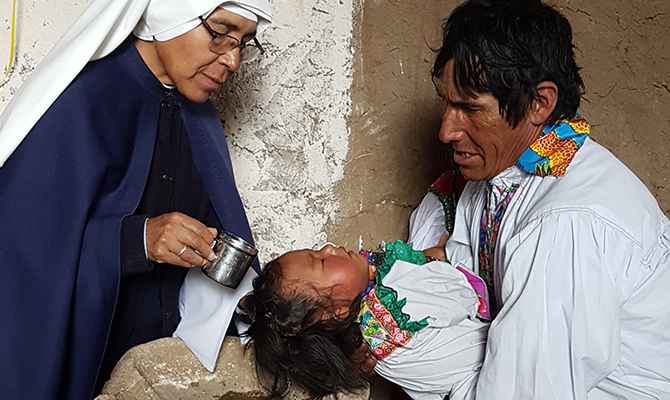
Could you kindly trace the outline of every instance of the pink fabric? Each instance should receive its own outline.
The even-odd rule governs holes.
[[[488,298],[488,294],[487,290],[486,285],[483,280],[479,277],[473,274],[469,271],[459,266],[455,268],[466,276],[466,278],[477,294],[479,299],[478,314],[482,319],[488,320],[490,319],[490,315]]]

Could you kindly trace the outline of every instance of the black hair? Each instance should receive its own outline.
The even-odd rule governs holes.
[[[246,334],[251,340],[248,345],[252,347],[255,358],[258,377],[274,398],[284,397],[292,383],[306,390],[313,399],[340,392],[353,392],[365,388],[367,384],[353,361],[353,355],[363,342],[359,326],[355,321],[360,307],[360,298],[353,302],[346,318],[323,318],[324,313],[334,310],[327,294],[308,295],[291,289],[291,282],[283,282],[280,262],[274,260],[267,264],[261,273],[253,282],[253,293],[245,299],[244,308],[251,313],[251,325]]]
[[[499,103],[499,112],[513,128],[525,117],[532,103],[537,97],[537,85],[544,81],[553,82],[558,88],[557,104],[547,122],[552,124],[561,119],[573,118],[579,106],[584,87],[574,57],[571,27],[567,19],[556,10],[538,0],[470,0],[457,7],[443,24],[443,41],[432,70],[432,77],[434,84],[440,79],[448,62],[454,59],[454,78],[456,89],[468,97],[475,97],[479,94],[490,93]]]

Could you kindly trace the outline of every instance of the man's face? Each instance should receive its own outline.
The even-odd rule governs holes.
[[[193,102],[204,102],[240,65],[240,49],[236,48],[222,55],[212,52],[209,48],[212,37],[202,24],[192,30],[173,39],[164,42],[154,41],[157,52],[163,71],[154,71],[163,83],[176,86],[180,93]],[[227,34],[236,38],[242,42],[246,42],[255,35],[256,23],[218,7],[206,20],[210,27],[218,33]]]
[[[497,100],[491,94],[480,94],[477,98],[466,97],[457,90],[454,83],[453,60],[447,63],[442,76],[437,83],[438,92],[445,102],[446,109],[443,115],[440,133],[440,140],[445,143],[452,143],[454,151],[454,161],[459,165],[462,175],[469,180],[488,180],[516,163],[525,150],[540,136],[542,127],[534,126],[526,115],[513,130],[499,112]]]

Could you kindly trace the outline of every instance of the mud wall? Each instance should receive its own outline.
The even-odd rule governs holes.
[[[670,4],[667,0],[631,1],[616,0],[608,1],[567,0],[557,3],[572,23],[578,63],[581,67],[586,89],[582,104],[582,113],[592,124],[592,134],[595,139],[613,152],[643,181],[659,201],[666,215],[670,215],[670,176],[669,172],[670,148],[670,53],[667,48],[670,41]]]

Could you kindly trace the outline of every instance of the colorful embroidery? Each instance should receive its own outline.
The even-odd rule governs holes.
[[[377,359],[382,360],[394,352],[397,348],[405,346],[412,338],[415,333],[428,325],[428,316],[419,321],[410,321],[410,316],[402,311],[407,299],[397,300],[397,291],[382,284],[382,278],[387,275],[397,260],[405,261],[417,265],[424,265],[427,261],[422,252],[414,250],[411,244],[406,244],[399,240],[395,242],[387,242],[381,246],[382,251],[361,251],[368,257],[368,261],[377,264],[377,270],[375,279],[362,295],[360,311],[357,320],[364,338]],[[463,274],[477,295],[479,302],[477,316],[483,319],[490,319],[487,290],[484,281],[461,267],[456,268]]]
[[[413,333],[406,329],[401,329],[391,314],[382,304],[376,294],[374,287],[361,302],[361,310],[359,316],[359,321],[362,333],[365,339],[368,343],[372,352],[378,360],[382,360],[392,353],[396,348],[405,346],[413,336]]]
[[[513,184],[508,187],[501,187],[497,185],[492,185],[492,190],[490,200],[487,204],[482,214],[479,242],[480,276],[484,281],[488,288],[488,297],[493,319],[499,310],[494,294],[494,282],[493,277],[494,253],[497,242],[498,233],[502,219],[511,201],[519,186],[518,184]]]
[[[443,207],[445,218],[445,227],[449,234],[453,233],[454,226],[456,205],[467,181],[460,173],[458,169],[453,171],[447,171],[432,184],[428,191],[429,192],[435,194]]]
[[[579,149],[583,144],[590,132],[590,127],[587,121],[578,115],[571,120],[563,120],[554,125],[548,125],[543,129],[544,134],[541,138],[534,142],[522,155],[516,165],[528,172],[540,176],[553,175],[559,177],[564,176],[567,169]]]
[[[427,326],[428,316],[419,321],[411,321],[410,316],[402,311],[407,299],[398,300],[398,294],[394,289],[386,286],[382,283],[382,279],[387,275],[396,260],[400,260],[412,263],[416,265],[422,265],[426,263],[426,257],[422,252],[414,250],[411,244],[406,244],[399,240],[393,243],[389,242],[384,245],[382,262],[378,267],[376,272],[375,283],[368,288],[361,302],[361,308],[358,320],[364,337],[376,357],[381,360],[390,354],[398,347],[403,347],[411,338],[413,334]],[[364,254],[378,259],[379,252],[365,252]]]

